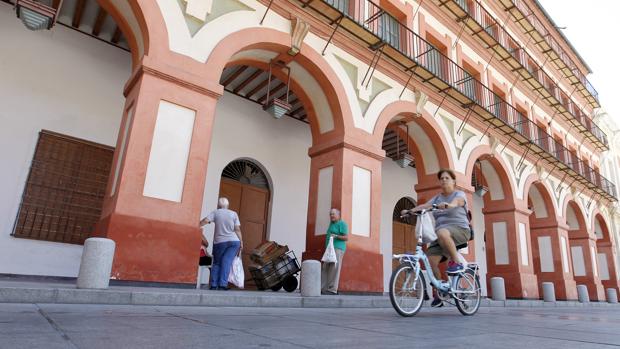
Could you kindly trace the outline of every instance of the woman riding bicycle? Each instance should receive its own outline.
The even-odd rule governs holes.
[[[464,192],[455,189],[456,179],[455,173],[449,169],[441,169],[436,176],[440,180],[441,192],[435,196],[426,203],[418,206],[410,210],[404,210],[402,214],[417,212],[432,208],[434,204],[439,210],[433,212],[435,220],[435,228],[438,239],[431,243],[426,253],[428,255],[430,264],[434,274],[437,279],[441,279],[441,274],[439,268],[439,264],[444,256],[449,258],[447,273],[457,273],[464,270],[464,266],[459,262],[459,255],[457,250],[457,246],[465,244],[470,240],[471,235],[471,231],[467,214],[467,210],[466,197]],[[434,299],[431,306],[435,307],[439,307],[443,305],[442,301],[435,295]]]

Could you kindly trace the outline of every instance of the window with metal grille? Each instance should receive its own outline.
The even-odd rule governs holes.
[[[84,240],[93,232],[94,227],[100,216],[107,183],[113,158],[114,148],[44,130],[40,134],[12,234],[14,237],[78,244],[83,244]]]

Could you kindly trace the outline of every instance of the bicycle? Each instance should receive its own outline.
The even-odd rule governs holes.
[[[426,282],[421,263],[423,263],[426,269],[430,270],[430,264],[428,258],[422,248],[422,236],[418,236],[418,241],[414,255],[409,253],[393,255],[393,259],[398,259],[400,264],[392,273],[389,286],[390,301],[395,309],[401,316],[408,317],[416,315],[420,310],[426,297]],[[432,271],[426,272],[432,287],[436,289],[439,297],[442,301],[455,305],[462,315],[471,316],[478,311],[481,301],[481,290],[478,272],[479,266],[475,263],[468,263],[463,271],[448,274],[448,281],[443,281],[436,279]],[[438,206],[434,205],[431,209],[424,210],[414,214],[421,216],[436,210]],[[460,249],[465,246],[456,246]]]

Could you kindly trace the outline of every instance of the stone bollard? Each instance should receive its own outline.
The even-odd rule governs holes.
[[[578,299],[579,302],[582,303],[589,303],[590,301],[587,287],[585,286],[587,285],[577,285]]]
[[[556,299],[554,285],[552,282],[543,282],[542,285],[544,302],[556,302]]]
[[[305,297],[317,297],[321,295],[321,262],[314,260],[306,260],[302,262],[301,275],[301,295]]]
[[[617,304],[618,302],[618,297],[616,289],[612,288],[608,288],[606,291],[607,298],[607,302],[613,304]]]
[[[493,277],[491,279],[492,299],[496,301],[504,301],[506,300],[506,296],[504,280],[502,277]]]
[[[77,288],[104,289],[108,287],[110,278],[111,271],[115,248],[115,241],[104,238],[89,238],[85,240],[77,282]]]

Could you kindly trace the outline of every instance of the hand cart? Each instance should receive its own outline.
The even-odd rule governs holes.
[[[263,290],[270,289],[274,291],[277,291],[283,288],[288,292],[292,292],[296,290],[298,285],[297,275],[301,269],[298,261],[293,251],[289,251],[269,261],[262,265],[255,265],[249,266],[249,270],[258,289]]]

